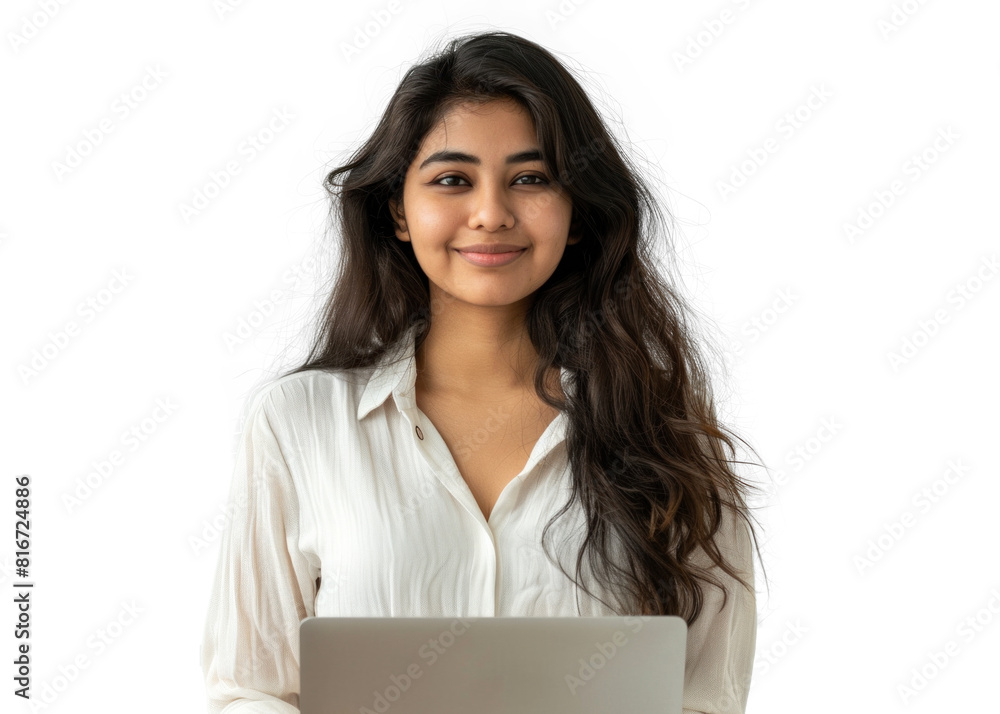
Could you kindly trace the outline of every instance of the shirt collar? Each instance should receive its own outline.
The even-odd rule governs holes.
[[[359,404],[357,415],[359,422],[375,408],[383,404],[391,393],[394,398],[398,410],[403,411],[416,407],[415,394],[416,367],[415,351],[416,325],[413,325],[394,346],[390,348],[376,365],[368,380]],[[564,394],[574,394],[569,371],[564,367],[560,367],[560,378]]]
[[[384,403],[390,394],[395,393],[405,400],[408,396],[415,406],[414,389],[416,376],[415,355],[415,326],[412,326],[396,344],[389,348],[375,367],[369,378],[359,404],[357,418],[361,420],[374,409]],[[405,406],[399,403],[397,398],[397,406],[401,409]]]

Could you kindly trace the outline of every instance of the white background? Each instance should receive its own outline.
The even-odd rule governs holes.
[[[0,242],[3,353],[2,550],[3,709],[30,711],[12,695],[14,474],[32,476],[33,693],[50,697],[49,711],[169,712],[205,710],[199,648],[243,406],[250,391],[303,355],[306,321],[326,291],[324,174],[370,132],[405,69],[435,43],[467,31],[505,28],[547,46],[584,77],[585,87],[662,191],[674,216],[683,286],[728,348],[729,375],[717,377],[723,416],[754,445],[773,472],[759,511],[768,590],[758,569],[759,647],[748,712],[991,711],[1000,656],[1000,536],[997,525],[998,197],[1000,6],[987,2],[736,2],[652,4],[641,2],[406,2],[317,2],[46,3],[15,0],[3,8]],[[282,110],[293,117],[252,157],[240,147]],[[200,213],[186,220],[179,210],[201,191],[214,196]],[[241,169],[220,191],[210,187],[230,160]],[[124,459],[104,478],[91,473],[117,449]],[[875,217],[853,240],[844,229],[864,212]],[[76,148],[86,154],[68,172],[57,169]],[[736,172],[746,180],[727,194],[721,188]],[[125,116],[119,96],[142,97]],[[96,638],[101,630],[117,634],[102,650]],[[907,342],[915,347],[903,362],[891,362]],[[927,681],[902,692],[922,667]],[[121,439],[135,427],[143,441]],[[122,603],[142,611],[130,620]]]

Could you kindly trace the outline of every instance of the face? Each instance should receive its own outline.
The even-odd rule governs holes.
[[[540,157],[533,123],[527,111],[512,100],[498,100],[483,104],[456,105],[426,136],[406,174],[401,205],[390,204],[397,225],[396,238],[411,243],[416,259],[428,278],[432,303],[439,298],[454,299],[473,305],[523,307],[536,290],[553,274],[568,244],[578,243],[580,235],[570,235],[572,207],[569,197],[556,186]],[[502,244],[516,248],[516,253],[486,259],[464,249],[480,244]]]

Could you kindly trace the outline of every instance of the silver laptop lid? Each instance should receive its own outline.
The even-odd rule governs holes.
[[[575,617],[363,618],[309,617],[300,623],[300,711],[304,714],[606,714],[629,711],[681,714],[687,629],[684,619],[672,616]]]

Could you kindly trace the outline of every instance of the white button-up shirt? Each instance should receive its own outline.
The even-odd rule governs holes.
[[[230,492],[229,519],[224,533],[200,652],[211,712],[298,713],[299,671],[298,625],[307,616],[383,617],[579,616],[600,616],[616,614],[567,579],[541,548],[541,530],[570,496],[570,468],[564,446],[568,417],[560,412],[539,437],[524,468],[501,492],[487,521],[436,427],[417,407],[415,396],[416,365],[412,330],[380,364],[349,374],[312,370],[279,378],[257,392],[248,409]],[[688,630],[683,711],[713,713],[744,712],[753,662],[757,620],[754,597],[718,568],[715,575],[729,587],[729,599],[721,612],[722,592],[706,584],[702,614]],[[578,502],[547,531],[547,549],[572,574],[586,523]],[[719,535],[722,552],[744,573],[754,573],[749,535],[729,517]],[[465,448],[474,449],[497,425],[473,424]],[[595,583],[584,559],[583,575],[589,587],[610,604],[616,601]],[[562,382],[566,394],[572,388],[563,369]]]

